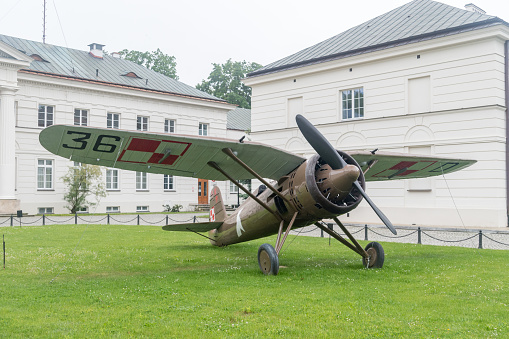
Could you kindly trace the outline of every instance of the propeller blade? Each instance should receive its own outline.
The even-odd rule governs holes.
[[[306,118],[299,114],[296,117],[297,124],[302,134],[315,151],[320,155],[320,157],[330,165],[332,169],[340,169],[346,166],[347,164],[344,159],[340,156],[336,150],[329,142]],[[397,233],[394,227],[387,217],[383,213],[374,203],[365,192],[359,182],[355,180],[354,186],[359,190],[361,194],[375,212],[392,233],[396,235]]]
[[[397,235],[397,231],[396,230],[390,221],[383,213],[374,203],[369,197],[366,192],[362,189],[362,187],[358,181],[354,182],[355,187],[359,190],[361,194],[374,211],[390,231],[395,235]]]
[[[335,149],[323,135],[305,118],[301,115],[299,113],[296,117],[296,121],[299,128],[301,132],[305,138],[312,147],[321,157],[325,161],[330,165],[332,169],[340,169],[347,165],[343,158],[339,155]]]

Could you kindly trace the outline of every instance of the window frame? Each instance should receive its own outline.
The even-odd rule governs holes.
[[[145,172],[136,172],[136,191],[148,191],[148,174]]]
[[[106,213],[120,213],[120,206],[107,206],[106,209]],[[113,210],[114,209],[116,210]]]
[[[200,121],[199,126],[199,135],[202,136],[208,136],[209,134],[210,127],[208,123],[201,123]]]
[[[143,205],[145,206],[137,206],[136,208],[136,212],[141,213],[146,213],[150,212],[149,207],[148,205]]]
[[[37,158],[37,166],[36,185],[37,191],[54,191],[54,159],[41,159]],[[40,187],[40,169],[44,170],[43,171],[42,176],[43,176],[42,187]],[[48,170],[50,170],[50,179],[48,182]],[[45,163],[40,164],[41,160]],[[48,166],[48,162],[52,162]],[[49,182],[49,187],[47,186]]]
[[[363,86],[340,90],[339,94],[340,100],[340,116],[342,121],[350,120],[363,119],[365,111],[365,103],[364,88]],[[350,97],[345,100],[344,96],[345,92],[349,92]],[[360,91],[360,96],[356,97],[356,91]],[[345,108],[345,103],[349,104],[349,107]],[[350,110],[350,112],[346,112],[346,110]]]
[[[165,119],[164,126],[164,132],[167,133],[176,133],[176,119]],[[174,126],[171,126],[172,125]]]
[[[51,105],[39,104],[38,113],[38,121],[37,126],[45,128],[51,126],[55,123],[55,106]],[[48,112],[48,108],[52,108],[51,109],[52,112]],[[43,118],[41,119],[41,112],[42,114],[43,114]],[[49,119],[49,115],[51,115],[51,120]],[[44,107],[43,111],[40,109]],[[41,121],[43,121],[42,125]]]
[[[148,116],[144,116],[138,115],[137,118],[137,131],[148,131],[149,123],[149,118]]]
[[[120,191],[119,178],[119,170],[117,169],[106,169],[105,179],[106,181],[106,190],[109,191]],[[117,175],[112,176],[108,174],[110,173],[114,173]],[[116,177],[116,181],[112,179]]]
[[[229,181],[229,190],[230,194],[237,194],[239,193],[239,189],[238,186],[237,186],[231,181]]]
[[[166,174],[165,174],[163,176],[163,187],[164,191],[176,191],[175,184],[175,176]],[[167,178],[169,179],[167,182]]]
[[[85,109],[76,109],[78,108],[74,109],[74,121],[73,121],[75,126],[88,126],[88,116],[89,110]],[[78,118],[78,125],[76,120]]]
[[[114,113],[108,112],[107,115],[107,122],[106,127],[112,129],[120,129],[120,114],[118,113]]]
[[[44,215],[47,214],[54,214],[54,207],[40,207],[36,208],[38,209],[38,214],[44,214]],[[42,213],[41,212],[42,209],[44,209],[44,212]]]

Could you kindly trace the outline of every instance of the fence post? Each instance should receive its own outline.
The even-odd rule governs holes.
[[[10,226],[13,226],[13,216],[11,213],[10,220]]]
[[[194,216],[193,219],[193,223],[196,223],[196,216]]]
[[[321,237],[323,238],[324,237],[324,233],[322,229],[320,229],[321,233]]]
[[[366,223],[365,226],[365,239],[363,240],[367,241],[368,239],[368,227]]]
[[[77,226],[77,213],[75,213],[75,223]]]
[[[484,248],[482,246],[482,230],[480,230],[479,233],[479,244],[478,248],[480,249]]]
[[[422,244],[421,239],[421,229],[422,228],[418,227],[418,244]]]
[[[138,213],[137,218],[137,225],[140,225],[140,216]]]
[[[42,219],[42,225],[45,226],[45,214],[43,214]]]
[[[168,225],[168,220],[169,218],[167,213],[166,218],[166,225]]]
[[[107,217],[107,223],[109,226],[110,222],[110,215],[108,212]]]

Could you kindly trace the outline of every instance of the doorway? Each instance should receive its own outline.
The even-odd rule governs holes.
[[[208,204],[208,180],[206,179],[198,179],[198,204]]]

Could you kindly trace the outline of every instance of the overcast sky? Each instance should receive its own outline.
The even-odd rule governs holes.
[[[183,83],[194,86],[209,75],[213,63],[223,63],[227,60],[256,62],[265,65],[308,47],[409,2],[408,0],[365,0],[361,1],[329,0],[260,0],[254,1],[224,0],[165,1],[161,0],[46,0],[46,43],[88,51],[87,45],[94,42],[106,45],[105,49],[109,52],[119,51],[123,49],[149,51],[159,48],[165,53],[177,57],[177,73]],[[0,0],[0,34],[42,42],[44,0]],[[509,0],[473,0],[474,4],[486,11],[490,15],[497,16],[509,22]],[[461,8],[472,0],[444,0],[440,2]]]

